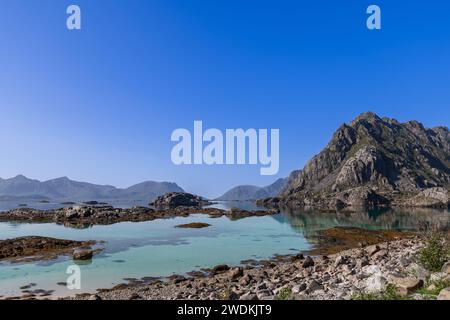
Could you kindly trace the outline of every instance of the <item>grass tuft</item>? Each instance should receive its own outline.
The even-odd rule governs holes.
[[[289,300],[291,298],[292,294],[292,289],[287,287],[282,289],[281,289],[277,296],[276,295],[276,300]]]
[[[423,288],[418,290],[417,293],[418,293],[425,297],[429,298],[436,299],[437,297],[443,289],[450,287],[450,281],[448,280],[439,280],[431,283],[429,283]],[[434,285],[434,288],[430,290],[428,288],[432,285]]]

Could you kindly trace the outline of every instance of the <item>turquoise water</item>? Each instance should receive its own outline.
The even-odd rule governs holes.
[[[137,223],[121,223],[108,226],[96,226],[83,230],[65,228],[54,224],[18,224],[0,223],[0,234],[2,239],[13,238],[28,235],[34,235],[76,240],[102,240],[104,249],[102,253],[94,257],[93,262],[88,265],[81,266],[82,276],[82,292],[92,292],[99,288],[108,288],[124,282],[123,278],[139,278],[151,276],[165,276],[173,274],[182,274],[193,270],[220,264],[238,264],[245,259],[259,259],[268,258],[276,254],[286,254],[293,253],[292,249],[305,250],[310,247],[308,241],[299,233],[292,229],[289,223],[284,223],[271,217],[249,218],[234,222],[226,218],[212,219],[203,215],[195,215],[188,218],[179,218]],[[70,292],[64,287],[55,285],[67,280],[66,268],[73,263],[68,257],[50,263],[0,264],[0,295],[7,296],[21,295],[20,287],[32,283],[37,283],[36,289],[55,290],[56,296],[67,295],[81,292]],[[204,229],[179,229],[174,226],[192,222],[206,222],[212,226]]]
[[[194,215],[190,217],[134,223],[121,223],[105,226],[95,226],[85,229],[71,229],[57,224],[24,224],[0,223],[0,239],[5,239],[33,235],[75,240],[93,240],[104,241],[101,245],[103,252],[95,256],[91,264],[81,266],[82,276],[82,289],[78,291],[70,291],[65,287],[56,284],[67,280],[66,268],[74,263],[69,257],[61,257],[56,261],[41,263],[14,264],[0,263],[0,296],[12,296],[23,295],[19,287],[36,282],[36,289],[55,290],[54,296],[64,296],[87,292],[94,292],[99,288],[109,288],[117,284],[126,282],[124,278],[134,278],[166,276],[183,273],[220,264],[238,265],[242,260],[253,259],[266,259],[278,254],[289,254],[310,249],[314,242],[318,230],[339,226],[352,226],[375,229],[417,230],[427,228],[438,228],[442,229],[450,227],[450,213],[445,211],[415,209],[399,211],[374,211],[349,214],[333,213],[316,213],[296,211],[287,211],[275,216],[253,217],[231,222],[227,217],[213,219],[203,215]],[[212,225],[204,229],[179,229],[174,226],[192,222],[204,222]],[[231,203],[221,203],[215,206],[225,207],[235,207],[240,205]],[[243,203],[239,206],[247,208],[252,205]]]

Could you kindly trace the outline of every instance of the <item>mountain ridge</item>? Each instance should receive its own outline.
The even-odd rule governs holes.
[[[274,205],[286,205],[294,207],[316,207],[330,209],[357,206],[388,206],[392,205],[417,206],[449,206],[450,170],[450,132],[447,127],[439,126],[427,130],[419,121],[410,121],[403,123],[387,117],[381,118],[374,113],[368,112],[359,115],[348,124],[342,124],[334,133],[326,147],[309,161],[302,170],[295,171],[290,175],[287,189],[276,197],[259,201],[259,203]]]
[[[262,198],[268,197],[272,197],[277,195],[283,190],[286,185],[287,179],[283,178],[280,178],[273,183],[267,186],[261,187],[256,186],[252,185],[240,185],[230,189],[221,196],[215,199],[221,201],[239,201],[256,200]]]
[[[175,183],[169,182],[165,182],[145,181],[131,186],[127,188],[119,188],[109,185],[101,185],[71,180],[67,177],[63,177],[42,181],[27,178],[23,175],[18,175],[12,178],[6,179],[0,178],[0,199],[27,199],[25,198],[36,199],[66,201],[110,200],[141,200],[150,201],[163,194],[169,192],[184,192],[184,190]]]

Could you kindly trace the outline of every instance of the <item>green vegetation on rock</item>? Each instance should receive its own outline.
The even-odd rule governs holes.
[[[410,298],[402,296],[397,293],[397,290],[394,285],[387,285],[384,291],[377,293],[361,293],[353,295],[351,299],[354,300],[365,300],[363,301],[372,300],[410,300]]]
[[[427,286],[421,289],[416,292],[427,298],[436,299],[437,297],[443,289],[450,287],[450,281],[448,280],[440,280],[430,283],[428,283]]]
[[[421,265],[430,271],[435,272],[439,272],[442,268],[446,262],[450,260],[450,243],[448,238],[444,233],[435,232],[430,235],[426,245],[419,253],[418,259]]]
[[[292,289],[288,287],[281,289],[277,296],[276,295],[276,300],[289,300],[291,298],[292,294]]]

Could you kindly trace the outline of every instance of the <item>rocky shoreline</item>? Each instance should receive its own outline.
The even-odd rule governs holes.
[[[382,299],[387,290],[392,290],[390,299],[404,299],[427,300],[431,299],[450,300],[450,261],[438,272],[429,272],[418,261],[418,252],[427,245],[428,238],[416,233],[393,231],[377,231],[354,228],[337,227],[319,232],[317,245],[309,252],[292,255],[276,256],[272,259],[259,261],[253,260],[242,261],[240,266],[219,265],[212,268],[194,271],[184,275],[175,275],[165,278],[124,279],[128,283],[118,285],[111,289],[100,289],[94,294],[79,294],[73,297],[63,298],[70,300],[331,300]],[[2,258],[11,258],[24,257],[45,259],[72,252],[74,260],[79,254],[81,259],[92,259],[93,251],[89,248],[94,242],[80,242],[38,237],[26,237],[0,242]],[[8,297],[4,299],[52,299],[51,291],[42,292],[23,287],[23,297]]]
[[[184,275],[174,275],[164,278],[123,279],[128,282],[109,289],[99,289],[96,294],[81,294],[67,299],[112,300],[134,300],[138,299],[161,300],[216,300],[268,300],[279,299],[308,300],[346,300],[369,296],[380,295],[390,288],[395,288],[396,298],[421,299],[447,298],[446,293],[437,292],[450,287],[450,267],[448,262],[441,272],[430,273],[417,263],[417,254],[426,244],[426,238],[416,233],[390,230],[370,230],[346,227],[337,227],[320,231],[311,239],[315,246],[311,251],[302,254],[279,256],[263,261],[247,260],[236,266],[219,265],[210,269],[197,270]],[[88,205],[52,210],[39,210],[24,208],[9,211],[0,215],[0,221],[16,221],[34,223],[50,222],[78,228],[96,224],[110,224],[127,221],[147,221],[177,217],[186,217],[192,214],[207,214],[212,218],[225,217],[234,220],[255,216],[264,216],[278,214],[278,209],[251,211],[236,209],[226,210],[204,207],[204,200],[196,196],[176,193],[163,196],[158,200],[158,208],[137,207],[129,209],[114,208],[110,206]],[[95,243],[35,237],[25,237],[16,239],[0,241],[0,260],[15,261],[32,261],[54,259],[63,254],[72,254],[73,260],[90,260],[96,252],[90,247]],[[16,299],[51,298],[51,293],[47,292],[37,294],[25,287],[24,296]],[[195,222],[176,226],[180,228],[207,228],[209,224]]]
[[[257,200],[256,204],[263,207],[270,208],[302,208],[306,210],[332,210],[353,212],[373,208],[422,208],[445,209],[450,209],[450,191],[444,188],[428,188],[416,193],[383,192],[369,187],[359,187],[340,192],[322,193],[304,192],[304,193],[286,197],[276,197]]]
[[[47,237],[29,236],[12,239],[0,240],[0,262],[6,261],[12,263],[19,263],[41,261],[53,260],[62,255],[72,255],[75,260],[84,260],[88,257],[92,258],[94,251],[90,248],[97,243],[94,241],[76,241],[51,238]]]
[[[238,220],[248,217],[274,215],[279,213],[278,209],[250,211],[238,209],[225,210],[214,208],[190,207],[180,207],[169,209],[158,210],[146,207],[134,207],[129,209],[115,208],[111,206],[77,206],[51,210],[40,210],[28,208],[20,208],[0,213],[0,222],[16,222],[39,223],[55,223],[64,225],[68,227],[81,228],[92,225],[105,225],[123,222],[140,222],[179,217],[187,217],[193,214],[206,214],[213,218],[226,217],[232,220]]]
[[[111,289],[103,289],[94,294],[83,294],[65,299],[86,300],[286,300],[345,300],[358,299],[367,295],[380,294],[389,288],[395,288],[395,294],[397,299],[415,299],[419,300],[434,299],[444,300],[450,298],[444,288],[434,295],[428,292],[436,291],[436,282],[450,284],[450,264],[446,264],[441,272],[431,273],[416,262],[417,254],[425,245],[425,240],[422,236],[405,234],[403,238],[391,241],[368,245],[362,244],[358,247],[327,255],[307,256],[300,254],[288,256],[281,256],[265,261],[248,261],[238,268],[221,265],[202,272],[194,272],[187,276],[175,275],[166,279],[152,279],[148,281],[134,279],[130,284],[123,284]]]

